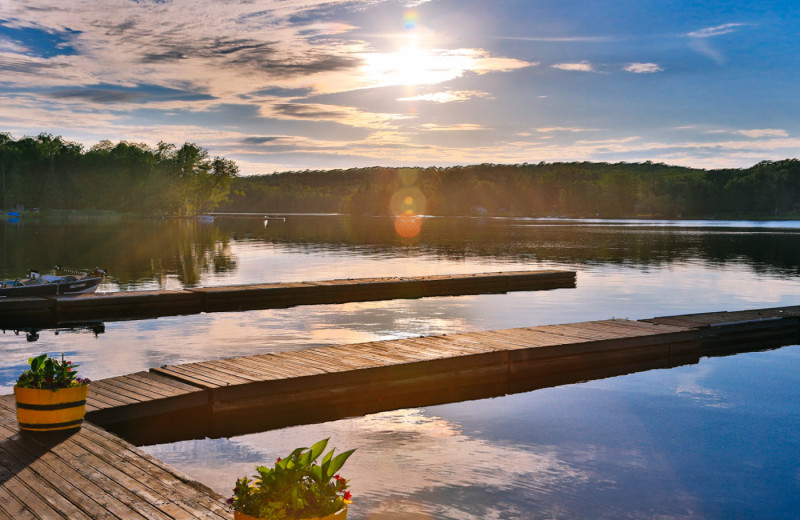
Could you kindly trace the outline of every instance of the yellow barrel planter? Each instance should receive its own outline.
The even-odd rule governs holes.
[[[58,389],[57,390],[14,387],[19,426],[21,430],[42,432],[46,431],[79,429],[83,422],[88,391],[88,384]]]
[[[346,520],[347,513],[347,509],[346,507],[338,511],[329,515],[322,517],[312,517],[302,520]],[[234,511],[234,520],[260,520],[259,518],[248,515],[244,513],[238,511]]]

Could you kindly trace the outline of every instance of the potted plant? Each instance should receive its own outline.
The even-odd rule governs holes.
[[[234,520],[272,520],[297,519],[346,520],[347,505],[351,503],[348,481],[337,473],[355,449],[344,452],[334,457],[332,448],[323,458],[320,464],[316,462],[327,446],[328,438],[316,443],[310,448],[297,448],[286,458],[278,458],[273,467],[259,466],[253,480],[244,477],[237,480],[234,490],[234,496],[227,501],[234,509]]]
[[[68,430],[80,428],[84,418],[89,379],[78,378],[76,369],[78,365],[65,360],[62,352],[61,360],[50,358],[45,354],[27,359],[31,367],[21,373],[14,388],[19,426],[21,430],[34,431]]]

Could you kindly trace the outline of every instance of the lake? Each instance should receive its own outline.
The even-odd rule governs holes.
[[[46,271],[55,264],[105,268],[110,274],[100,291],[135,290],[379,276],[400,276],[533,269],[577,270],[577,288],[503,294],[325,305],[113,322],[35,332],[6,330],[0,337],[0,389],[8,394],[29,355],[64,352],[81,363],[80,375],[97,379],[175,363],[384,339],[613,318],[640,319],[663,315],[795,305],[800,301],[800,225],[796,222],[669,221],[625,221],[488,218],[421,218],[418,233],[400,237],[391,219],[321,215],[288,215],[285,220],[235,219],[205,223],[175,220],[26,220],[0,223],[0,278],[17,277],[31,267]],[[491,399],[396,411],[222,439],[195,440],[145,447],[147,451],[228,496],[234,480],[302,445],[327,437],[338,449],[359,449],[341,472],[352,481],[351,519],[678,518],[683,519],[796,518],[800,507],[800,411],[794,400],[800,391],[800,346],[701,360],[700,364],[651,371]]]

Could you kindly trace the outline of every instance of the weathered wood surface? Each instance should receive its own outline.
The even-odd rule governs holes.
[[[185,401],[195,407],[181,418],[209,436],[226,435],[220,425],[230,417],[240,421],[248,415],[270,417],[253,428],[272,428],[298,423],[326,420],[397,408],[436,404],[501,395],[601,377],[697,362],[700,357],[786,343],[797,339],[799,307],[654,318],[650,320],[608,320],[401,339],[305,349],[298,351],[255,355],[152,368],[151,373],[186,385]],[[129,402],[125,409],[95,410],[93,420],[109,425],[129,414],[144,417],[161,406],[176,413],[186,409],[174,403],[159,405],[142,397],[142,403]]]
[[[85,423],[79,432],[69,435],[53,433],[43,434],[20,434],[17,428],[13,396],[2,396],[0,400],[0,519],[79,520],[87,519],[160,520],[190,519],[229,520],[234,516],[225,509],[224,498],[209,488],[180,473],[121,439],[89,423]]]
[[[284,413],[299,406],[328,406],[336,401],[381,400],[388,405],[399,395],[410,393],[430,396],[430,404],[439,400],[437,394],[479,384],[491,384],[499,388],[507,388],[519,379],[527,379],[541,373],[579,370],[583,368],[631,363],[660,358],[667,367],[673,357],[682,357],[699,350],[694,332],[686,328],[624,320],[601,321],[405,339],[306,349],[294,352],[274,353],[155,368],[151,371],[209,391],[211,411],[215,414],[235,412],[246,409],[270,407],[269,413]]]
[[[765,348],[771,345],[783,345],[790,338],[796,337],[800,326],[800,306],[781,307],[729,312],[715,312],[675,316],[659,317],[641,321],[694,328],[699,332],[701,339],[701,355],[705,356],[726,354],[758,347]]]
[[[201,388],[152,372],[139,372],[131,374],[93,381],[89,388],[89,394],[87,400],[87,413],[90,417],[95,412],[102,410],[107,421],[112,421],[116,419],[135,420],[156,415],[200,408],[207,406],[208,396]]]
[[[538,270],[471,274],[351,279],[290,283],[276,283],[186,289],[180,290],[141,291],[30,298],[0,298],[0,325],[7,328],[35,326],[54,326],[61,321],[100,319],[131,319],[207,312],[278,308],[302,305],[463,295],[563,288],[575,288],[575,271]]]

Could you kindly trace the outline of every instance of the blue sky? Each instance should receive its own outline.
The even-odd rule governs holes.
[[[707,168],[747,167],[760,161],[797,157],[800,146],[800,44],[797,5],[790,1],[568,0],[415,0],[327,0],[102,0],[4,0],[0,2],[0,130],[15,138],[47,132],[90,147],[104,139],[154,144],[193,142],[238,163],[243,174],[368,166],[412,166],[570,161],[650,161]]]

